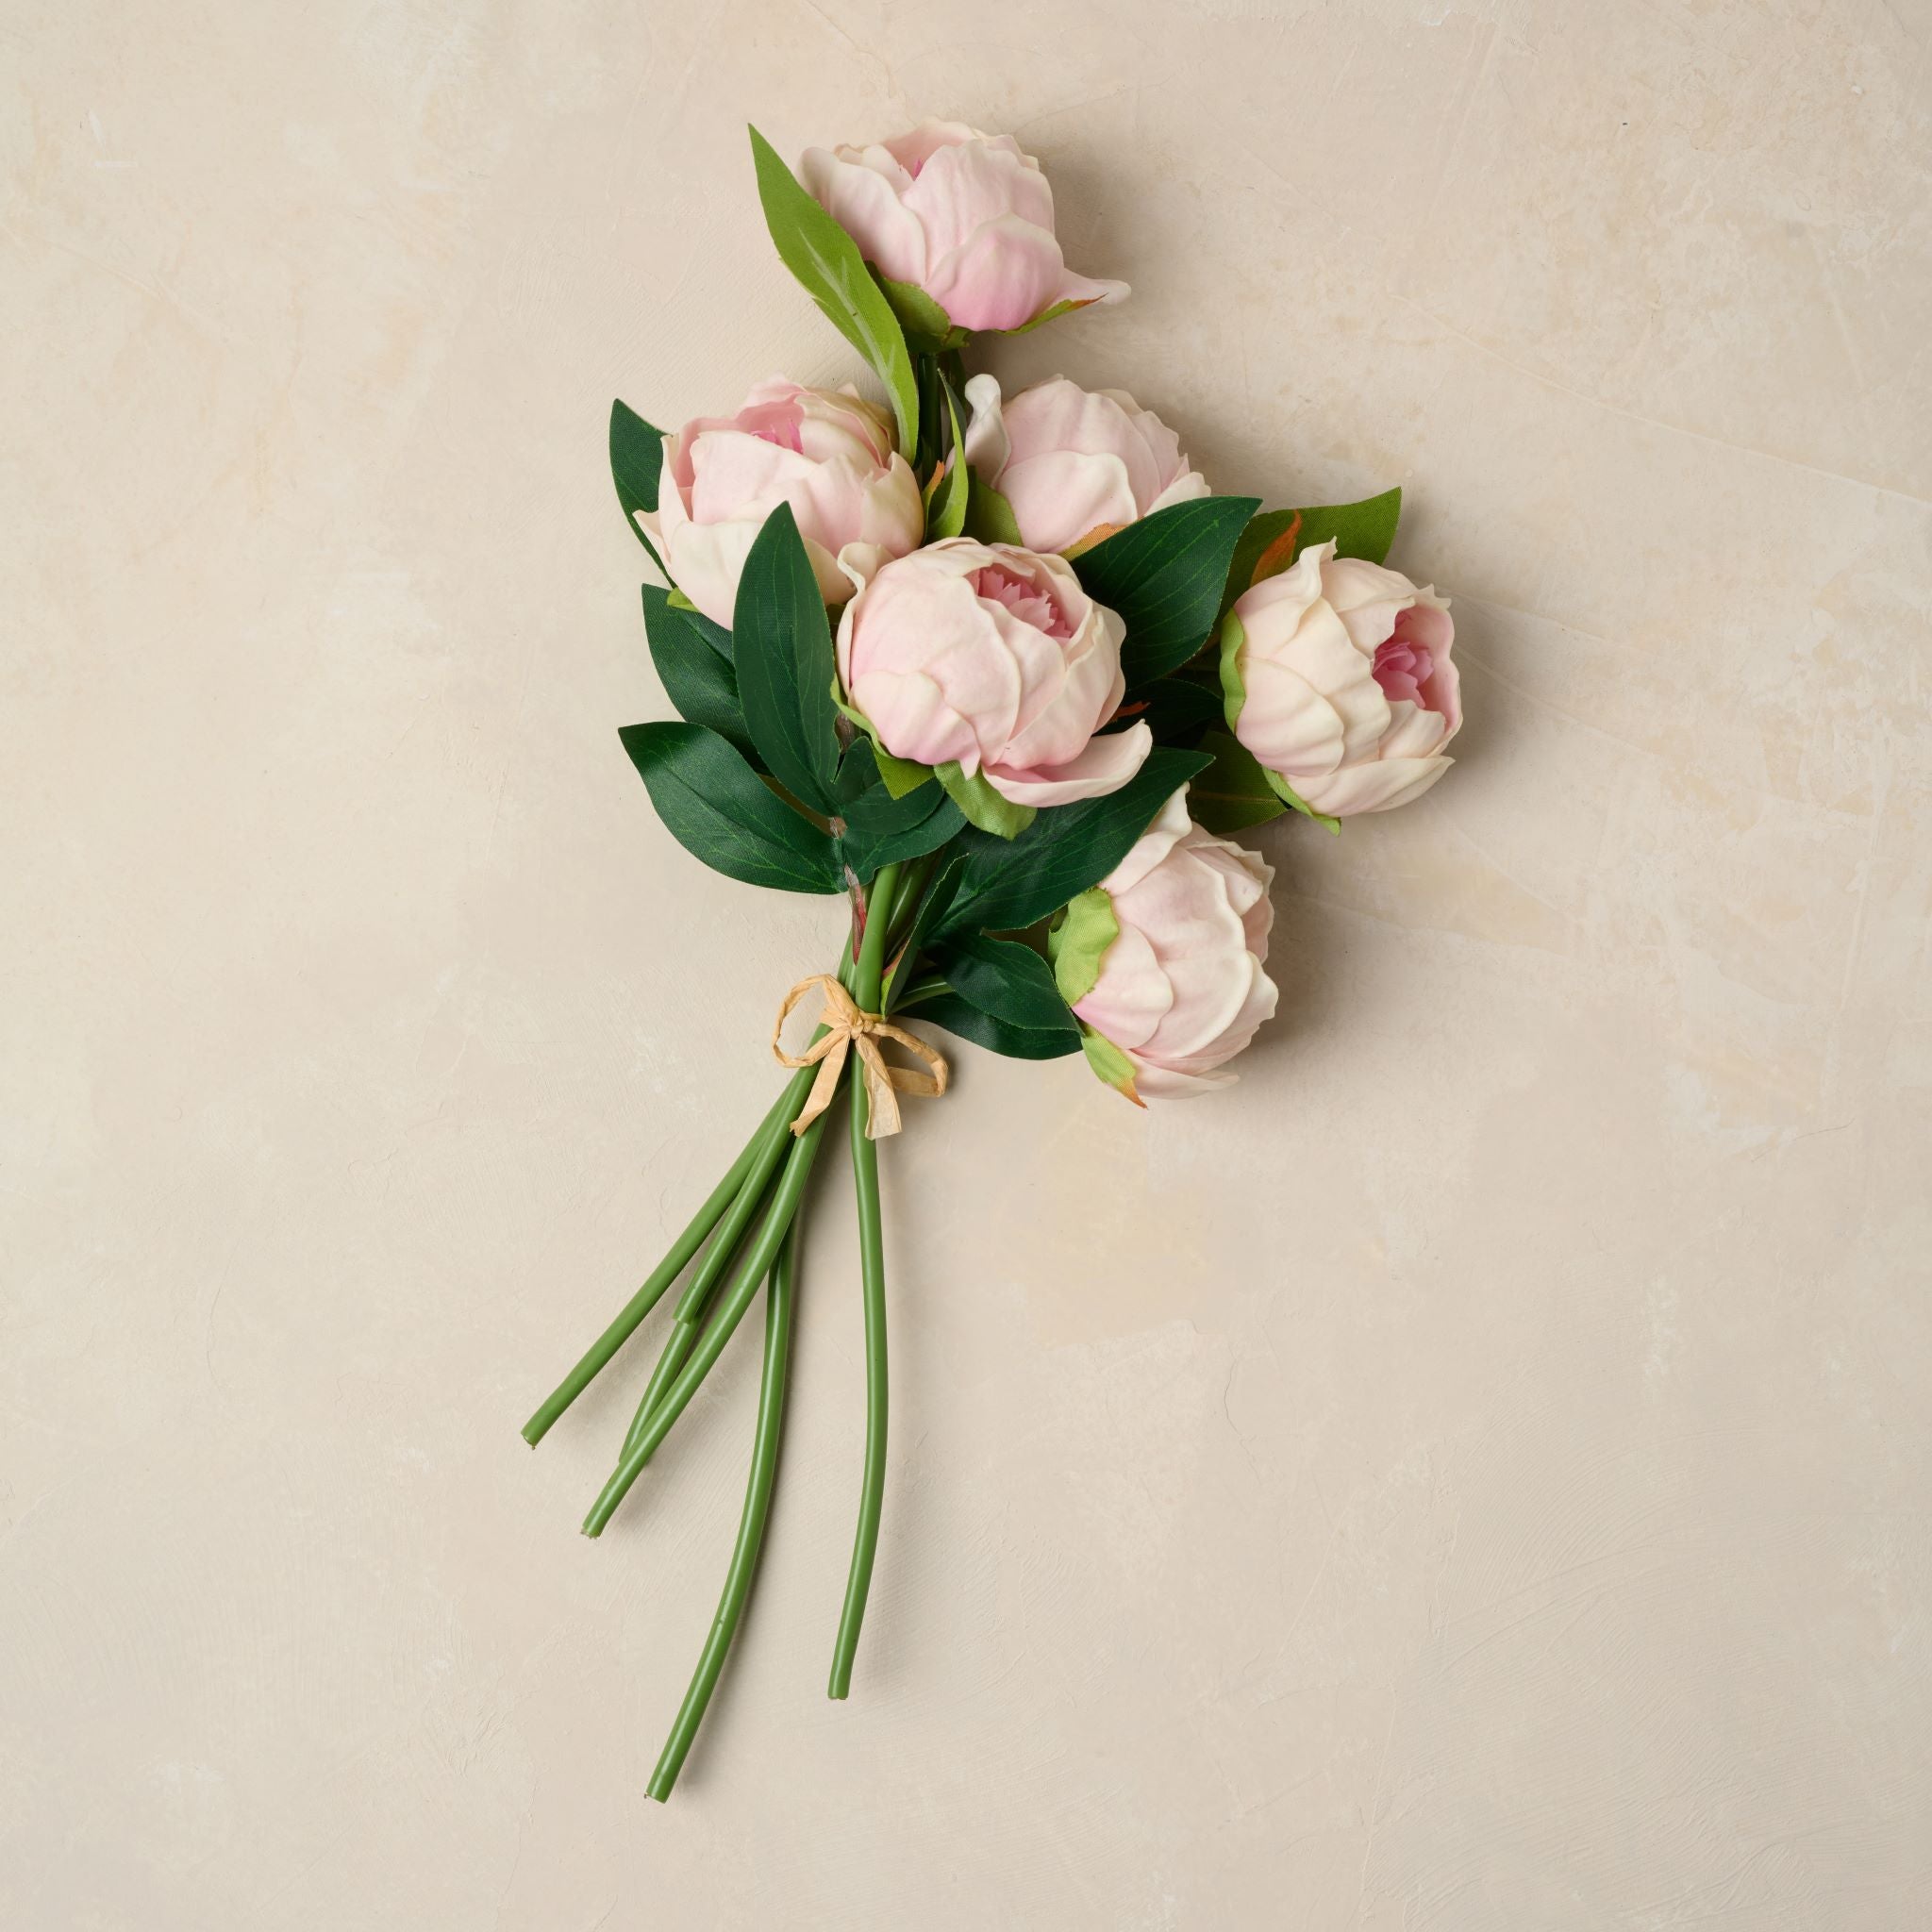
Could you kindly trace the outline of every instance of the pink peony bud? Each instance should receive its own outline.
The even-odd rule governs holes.
[[[757,385],[734,417],[694,420],[665,441],[658,510],[637,514],[677,586],[704,614],[728,628],[744,560],[767,515],[782,502],[789,502],[826,601],[841,603],[852,592],[852,577],[840,564],[850,561],[863,574],[918,546],[924,537],[924,508],[917,480],[908,461],[894,452],[891,419],[848,385],[837,391],[805,388],[779,377]]]
[[[981,773],[996,791],[1015,805],[1050,806],[1114,791],[1138,771],[1153,742],[1144,722],[1106,737],[1094,735],[1115,711],[1124,691],[1119,655],[1124,627],[1116,614],[1091,600],[1067,562],[1020,548],[959,538],[940,541],[883,566],[844,608],[837,637],[838,671],[852,703],[869,721],[886,750],[898,758],[935,767],[957,762],[966,779]]]
[[[965,455],[982,482],[999,491],[1011,508],[1023,541],[1034,550],[1063,552],[1096,531],[1115,529],[1175,503],[1209,494],[1206,477],[1191,468],[1174,431],[1122,390],[1088,391],[1058,376],[1024,391],[1004,404],[996,377],[979,374],[965,384],[973,414],[965,441]]]
[[[1245,1047],[1275,1008],[1278,990],[1263,970],[1274,915],[1268,893],[1274,872],[1260,858],[1191,823],[1184,788],[1170,798],[1152,826],[1100,886],[1075,899],[1054,942],[1059,986],[1083,1024],[1125,1056],[1136,1097],[1178,1098],[1233,1083],[1235,1075],[1215,1071]]]
[[[1446,602],[1398,573],[1363,560],[1339,558],[1333,541],[1309,548],[1285,572],[1253,586],[1236,602],[1223,638],[1222,673],[1229,728],[1267,772],[1315,811],[1338,817],[1388,809],[1420,797],[1453,761],[1441,752],[1461,723],[1457,673],[1450,658],[1454,629]]]
[[[857,242],[863,256],[891,280],[916,285],[939,304],[954,325],[976,330],[1011,330],[1029,324],[1061,302],[1083,304],[1124,297],[1126,284],[1088,279],[1069,272],[1055,236],[1052,193],[1039,164],[1008,136],[988,136],[961,124],[928,120],[907,135],[860,147],[807,150],[799,172],[806,187]]]

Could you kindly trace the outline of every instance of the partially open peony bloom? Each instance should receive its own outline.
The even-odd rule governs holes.
[[[967,381],[965,392],[973,409],[964,450],[979,479],[1008,499],[1024,543],[1038,551],[1064,551],[1098,531],[1111,531],[1173,504],[1209,494],[1207,479],[1191,467],[1174,431],[1122,390],[1088,391],[1061,376],[1038,384],[1003,402],[997,378],[982,373]]]
[[[1124,1056],[1137,1097],[1176,1098],[1231,1084],[1236,1076],[1217,1070],[1246,1046],[1275,1008],[1278,990],[1263,970],[1274,915],[1268,892],[1274,871],[1258,857],[1191,823],[1184,788],[1169,799],[1152,826],[1100,886],[1076,900],[1056,940],[1056,971],[1077,1017]],[[1080,984],[1093,970],[1096,926],[1103,950],[1090,985]]]
[[[806,187],[857,242],[863,256],[891,280],[915,285],[935,300],[957,326],[977,330],[1011,330],[1031,323],[1060,303],[1089,304],[1125,296],[1124,283],[1091,280],[1068,271],[1056,235],[1052,193],[1040,165],[1008,136],[988,136],[962,124],[927,120],[908,134],[861,147],[811,148],[803,155],[800,173]]]
[[[1119,660],[1124,625],[1114,613],[1091,600],[1062,558],[961,538],[937,542],[884,566],[845,608],[837,635],[838,669],[846,691],[892,756],[936,767],[956,762],[966,779],[979,773],[1006,799],[1020,806],[1050,806],[1112,792],[1138,772],[1153,743],[1144,722],[1105,737],[1095,735],[1119,706],[1124,687]]]
[[[696,419],[665,439],[658,510],[637,512],[673,579],[702,613],[728,628],[743,563],[764,520],[782,502],[790,503],[823,592],[835,605],[851,596],[852,577],[841,563],[854,564],[862,574],[918,546],[924,536],[924,505],[914,471],[894,449],[891,418],[847,385],[837,391],[807,388],[775,376],[753,388],[741,409],[731,417]]]
[[[1442,750],[1461,724],[1457,673],[1450,658],[1454,631],[1446,601],[1392,570],[1359,559],[1338,558],[1332,541],[1307,549],[1287,571],[1250,588],[1235,604],[1223,641],[1222,673],[1229,727],[1265,770],[1316,811],[1337,817],[1390,809],[1422,795],[1452,762]]]

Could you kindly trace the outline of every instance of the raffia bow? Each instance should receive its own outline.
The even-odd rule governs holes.
[[[805,1105],[791,1127],[794,1135],[800,1134],[831,1105],[849,1051],[856,1047],[869,1102],[867,1138],[875,1140],[898,1134],[902,1124],[896,1092],[936,1097],[945,1092],[950,1073],[945,1058],[928,1043],[879,1014],[863,1012],[839,979],[822,974],[802,979],[787,994],[775,1022],[771,1044],[775,1058],[789,1069],[816,1065],[819,1070]],[[779,1042],[784,1024],[795,1008],[816,989],[823,991],[824,1006],[820,1024],[826,1029],[801,1056],[789,1054]],[[930,1071],[889,1065],[878,1042],[891,1039],[920,1058]]]

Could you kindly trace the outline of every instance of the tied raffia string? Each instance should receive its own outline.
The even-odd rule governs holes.
[[[944,1058],[929,1044],[881,1015],[863,1012],[843,986],[831,975],[813,975],[798,982],[786,996],[774,1025],[772,1042],[774,1057],[789,1069],[816,1065],[819,1070],[803,1109],[791,1125],[797,1136],[831,1105],[849,1051],[856,1049],[870,1105],[866,1137],[874,1140],[898,1134],[902,1124],[896,1091],[936,1097],[945,1092],[950,1073]],[[801,1055],[795,1057],[784,1050],[779,1037],[792,1010],[814,991],[822,991],[824,1003],[821,1023],[827,1030]],[[887,1038],[898,1043],[924,1061],[929,1071],[888,1065],[878,1042]]]

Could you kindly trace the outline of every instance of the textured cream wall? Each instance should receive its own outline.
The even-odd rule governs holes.
[[[0,8],[0,598],[5,703],[0,1252],[0,1923],[25,1931],[859,1926],[1918,1929],[1932,1920],[1932,1319],[1926,1299],[1932,787],[1926,705],[1932,298],[1925,0],[1306,6],[975,0],[974,6],[6,2]],[[1408,490],[1397,561],[1454,593],[1471,718],[1457,772],[1421,807],[1329,839],[1274,826],[1283,1009],[1230,1097],[1141,1118],[1085,1075],[960,1054],[957,1094],[921,1108],[887,1163],[897,1422],[881,1564],[853,1703],[822,1695],[858,1491],[861,1358],[841,1159],[816,1218],[778,1509],[742,1645],[673,1807],[641,1790],[713,1607],[748,1451],[755,1348],[741,1346],[601,1546],[575,1534],[630,1404],[614,1375],[532,1457],[518,1424],[629,1286],[773,1091],[762,1038],[777,992],[834,947],[837,907],[756,894],[705,874],[656,825],[614,728],[661,712],[601,445],[611,393],[675,422],[774,371],[832,377],[848,362],[772,258],[752,197],[743,121],[788,151],[933,110],[1019,132],[1049,162],[1076,265],[1134,282],[1135,300],[1003,350],[1002,371],[1124,384],[1171,416],[1215,483],[1292,502]]]

